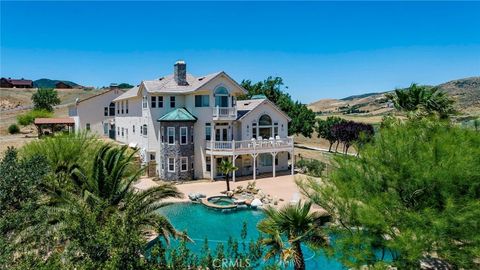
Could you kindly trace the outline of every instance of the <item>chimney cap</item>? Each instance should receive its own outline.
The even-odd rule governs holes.
[[[179,60],[175,62],[175,65],[180,64],[185,64],[185,61],[183,60]]]

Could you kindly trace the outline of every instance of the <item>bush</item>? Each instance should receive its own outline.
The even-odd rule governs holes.
[[[15,134],[20,132],[20,130],[18,126],[19,125],[13,124],[8,127],[8,132],[11,134]]]
[[[31,124],[34,122],[35,118],[49,118],[53,116],[53,113],[46,110],[33,110],[26,113],[18,115],[17,117],[17,121],[19,125],[26,126]]]
[[[306,174],[310,176],[317,177],[321,177],[322,173],[326,166],[326,164],[318,160],[312,159],[306,160],[308,159],[302,159],[296,162],[296,167],[301,170]]]

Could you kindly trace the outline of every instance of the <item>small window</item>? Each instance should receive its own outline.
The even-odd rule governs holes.
[[[173,108],[175,107],[175,96],[171,96],[170,99],[170,107]]]
[[[175,172],[175,159],[173,158],[168,158],[168,172]]]
[[[274,125],[274,138],[279,135],[278,128],[278,122],[275,122]]]
[[[90,130],[90,123],[86,123],[86,130]]]
[[[187,127],[180,127],[180,144],[185,145],[183,144],[187,144],[187,138],[188,134],[187,134],[188,132]]]
[[[163,96],[159,96],[158,99],[158,106],[159,108],[163,108]]]
[[[188,158],[186,157],[181,157],[181,171],[184,172],[188,170]]]
[[[258,124],[254,123],[252,125],[252,138],[256,139],[257,137],[257,125]]]
[[[211,125],[210,123],[206,123],[205,132],[205,138],[207,141],[211,140]]]
[[[175,131],[174,127],[169,127],[167,128],[168,136],[168,143],[172,145],[175,143]]]
[[[135,125],[133,125],[132,128],[133,133],[135,134]]]
[[[118,101],[116,104],[117,110],[117,114],[120,114],[120,105]]]
[[[209,107],[209,95],[195,95],[195,107]]]
[[[142,108],[147,108],[147,96],[143,96],[142,101]]]
[[[120,127],[117,127],[117,135],[120,135]]]
[[[126,100],[126,112],[128,115],[129,111],[128,100]]]
[[[152,153],[150,155],[150,161],[155,161],[155,155],[156,154]]]
[[[122,126],[121,131],[121,135],[123,138],[124,134],[124,128]]]
[[[121,113],[124,114],[124,101],[122,101],[121,104]]]
[[[151,96],[151,108],[156,108],[157,104],[156,96]]]
[[[260,154],[260,162],[261,166],[272,166],[272,155],[268,153],[263,153],[265,154]]]
[[[104,107],[104,116],[108,116],[109,109],[107,108],[109,107]]]
[[[160,134],[161,138],[161,142],[165,142],[164,137],[165,137],[164,134],[165,136],[164,131],[164,127],[161,127],[161,136]]]
[[[210,157],[206,157],[206,171],[209,172],[211,171],[211,159]]]
[[[143,135],[146,136],[147,136],[147,125],[143,125]]]

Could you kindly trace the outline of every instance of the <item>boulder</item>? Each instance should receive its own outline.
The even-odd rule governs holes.
[[[263,204],[260,199],[257,198],[255,199],[251,202],[251,206],[255,207],[262,206]]]

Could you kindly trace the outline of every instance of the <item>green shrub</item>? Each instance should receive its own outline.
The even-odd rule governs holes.
[[[19,125],[26,126],[31,124],[34,122],[35,118],[49,118],[53,116],[53,113],[46,110],[33,110],[26,113],[18,115],[17,117],[17,121]]]
[[[13,124],[8,127],[8,132],[11,134],[15,134],[20,132],[20,130],[18,126],[19,125]]]
[[[326,164],[318,160],[312,159],[302,159],[296,162],[296,167],[301,170],[306,174],[310,176],[317,177],[321,177],[322,173],[326,166]]]

